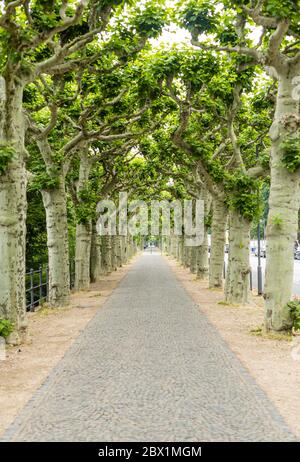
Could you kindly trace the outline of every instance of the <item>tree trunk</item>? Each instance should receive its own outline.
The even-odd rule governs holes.
[[[198,273],[197,272],[197,260],[198,248],[197,246],[193,246],[192,248],[191,246],[191,250],[190,267],[190,271],[194,274]]]
[[[122,257],[122,237],[118,235],[115,236],[116,240],[116,261],[117,267],[122,267],[122,262],[123,264]]]
[[[212,216],[211,237],[210,259],[209,268],[209,287],[214,288],[223,287],[223,278],[224,256],[225,239],[225,235],[227,220],[227,211],[225,205],[220,200],[216,199],[213,202],[213,212]]]
[[[183,266],[186,268],[188,265],[188,248],[184,243],[183,254]]]
[[[172,246],[171,247],[171,256],[174,258],[178,258],[178,236],[173,235],[171,239]]]
[[[267,258],[265,280],[265,324],[266,330],[282,331],[290,329],[292,325],[291,317],[286,305],[291,299],[293,291],[293,278],[294,266],[293,249],[298,227],[299,191],[299,170],[295,173],[289,173],[282,162],[282,151],[281,142],[289,135],[295,135],[299,129],[299,100],[292,98],[293,87],[292,82],[293,76],[290,72],[288,77],[280,77],[279,81],[275,117],[270,132],[272,142],[271,159],[271,184],[269,202],[269,213],[266,233],[267,243],[266,254]],[[298,120],[298,128],[294,121]]]
[[[91,247],[90,264],[90,270],[91,282],[96,282],[99,280],[102,273],[101,258],[101,236],[97,234],[96,224],[94,223],[93,222],[92,227]]]
[[[60,306],[67,305],[70,300],[70,285],[69,262],[68,228],[67,213],[67,204],[64,179],[60,177],[59,184],[56,188],[46,190],[42,190],[42,197],[46,213],[47,235],[47,240],[49,267],[49,302],[51,306]]]
[[[102,266],[104,274],[108,274],[112,271],[111,256],[111,237],[107,235],[103,235],[101,240],[102,244],[101,252],[102,256]]]
[[[128,233],[127,240],[127,260],[131,259],[133,255],[134,251],[133,246],[133,237],[129,234]]]
[[[76,239],[75,262],[75,290],[83,290],[88,289],[90,282],[90,266],[91,244],[91,236],[92,238],[91,229],[91,222],[89,221],[86,223],[77,223],[76,228]]]
[[[18,344],[22,341],[22,337],[27,325],[26,319],[25,298],[25,266],[26,244],[25,238],[26,234],[25,218],[27,205],[26,198],[26,172],[24,164],[20,165],[15,164],[7,169],[4,175],[0,175],[0,282],[0,318],[4,318],[10,320],[14,325],[15,330],[8,340],[9,343]]]
[[[179,247],[178,260],[181,265],[185,264],[184,263],[184,248],[185,250],[184,241],[184,237],[183,235],[179,237]]]
[[[111,235],[111,260],[112,270],[115,271],[117,270],[117,251],[118,253],[117,244],[118,246],[117,240],[117,236],[113,235],[112,237]]]
[[[127,240],[126,236],[121,235],[120,237],[121,241],[121,250],[122,264],[126,264],[127,260]]]
[[[226,277],[225,292],[226,302],[234,304],[244,304],[248,302],[249,296],[250,263],[249,260],[250,228],[250,223],[237,213],[233,211],[230,213],[229,234],[229,248],[228,265]]]
[[[180,261],[181,255],[181,237],[179,236],[177,236],[175,237],[176,241],[176,254],[174,255],[177,260]]]
[[[88,217],[85,222],[76,223],[76,239],[75,262],[75,290],[81,290],[88,289],[90,282],[90,264],[91,242],[92,225],[91,221]],[[81,157],[80,162],[79,178],[76,187],[77,199],[80,204],[82,200],[80,195],[86,186],[89,178],[92,162],[84,153]]]
[[[27,327],[25,301],[25,257],[26,235],[26,212],[27,208],[26,193],[27,178],[25,164],[26,153],[24,143],[25,125],[22,110],[23,85],[18,83],[18,79],[13,76],[8,75],[5,82],[4,77],[1,81],[0,112],[0,158],[2,153],[10,152],[14,155],[7,165],[3,165],[3,171],[0,170],[0,316],[11,321],[14,325],[14,332],[7,338],[8,343],[18,344],[22,341]]]
[[[203,243],[199,246],[197,248],[196,266],[197,268],[197,279],[198,279],[202,280],[207,278],[209,268],[208,267],[208,239],[207,230],[206,225],[204,229]]]

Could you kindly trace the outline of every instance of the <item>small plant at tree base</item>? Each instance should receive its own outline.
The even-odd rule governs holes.
[[[285,139],[281,144],[281,148],[283,152],[282,160],[283,164],[287,170],[291,173],[296,172],[300,167],[300,151],[299,147],[300,137],[300,133],[296,136],[290,136]]]
[[[288,303],[287,306],[289,308],[291,315],[291,316],[293,323],[293,329],[296,331],[300,331],[300,300],[293,300]]]
[[[283,223],[283,219],[278,215],[274,215],[272,218],[272,224],[275,226],[280,228],[281,227]]]
[[[6,169],[8,165],[13,159],[15,153],[15,149],[11,146],[7,144],[0,144],[0,175],[4,174]]]
[[[14,326],[12,322],[8,320],[0,318],[0,337],[6,338],[13,332]]]

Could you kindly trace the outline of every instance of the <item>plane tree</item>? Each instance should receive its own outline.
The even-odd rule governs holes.
[[[269,133],[271,144],[271,178],[268,221],[266,234],[267,240],[267,256],[265,286],[265,329],[277,331],[291,329],[292,319],[288,304],[292,295],[293,273],[293,248],[298,226],[300,165],[298,157],[299,135],[299,97],[300,49],[299,45],[300,31],[299,24],[300,14],[299,1],[262,0],[252,1],[229,0],[224,2],[192,0],[183,4],[180,14],[180,23],[191,32],[191,41],[194,46],[203,49],[227,53],[244,58],[249,66],[256,66],[268,72],[277,82],[276,105],[272,124]]]
[[[218,60],[214,53],[208,52],[174,52],[172,57],[169,53],[159,55],[152,61],[158,75],[164,74],[164,86],[162,90],[176,103],[178,109],[174,116],[173,129],[170,135],[173,142],[179,150],[187,155],[187,162],[190,166],[191,172],[199,176],[202,183],[202,195],[205,189],[213,201],[212,238],[210,282],[211,287],[222,285],[226,216],[230,215],[230,251],[225,294],[228,301],[234,303],[240,303],[248,301],[249,275],[249,234],[251,223],[260,213],[259,196],[260,180],[255,179],[266,173],[266,166],[256,159],[255,141],[260,141],[266,134],[268,127],[268,120],[265,113],[259,115],[252,111],[251,100],[247,95],[252,90],[251,83],[253,76],[252,70],[228,59]]]
[[[25,304],[25,251],[26,229],[26,187],[27,183],[26,162],[28,155],[24,142],[26,126],[23,111],[23,98],[24,88],[42,74],[61,74],[78,64],[78,52],[82,50],[100,34],[104,32],[111,18],[116,12],[124,7],[125,2],[117,0],[109,1],[86,0],[74,1],[14,0],[16,1],[1,1],[0,30],[1,75],[0,82],[0,99],[1,111],[0,134],[0,173],[1,177],[0,188],[0,238],[1,254],[0,277],[0,315],[14,323],[15,331],[8,340],[14,343],[20,342],[20,334],[26,330]],[[86,63],[93,62],[94,56],[84,57]]]

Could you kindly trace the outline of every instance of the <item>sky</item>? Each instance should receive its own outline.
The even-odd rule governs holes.
[[[162,45],[174,45],[187,44],[191,46],[190,39],[191,41],[190,33],[186,30],[180,28],[175,24],[173,23],[165,28],[161,36],[156,39],[152,39],[151,42],[154,47],[158,47]],[[254,43],[258,43],[261,33],[261,28],[253,26],[250,36]],[[177,0],[166,0],[166,7],[173,7],[177,2]],[[208,40],[204,35],[203,40]],[[201,41],[201,36],[199,38]]]
[[[189,32],[185,30],[180,28],[174,24],[172,24],[166,28],[163,32],[161,36],[156,39],[151,39],[151,43],[154,47],[163,45],[167,46],[169,45],[170,46],[178,44],[178,45],[183,44],[189,44],[190,46],[190,34]]]

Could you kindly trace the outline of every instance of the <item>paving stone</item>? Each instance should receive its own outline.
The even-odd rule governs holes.
[[[291,441],[295,438],[278,412],[205,316],[195,304],[180,284],[160,254],[145,254],[135,264],[101,309],[74,343],[4,436],[4,441],[151,441]]]

